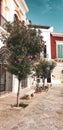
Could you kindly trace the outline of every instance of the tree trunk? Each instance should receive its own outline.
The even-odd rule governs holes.
[[[45,85],[45,79],[44,76],[42,80],[43,82],[43,89]]]
[[[18,83],[18,87],[17,98],[17,107],[19,107],[19,98],[20,86],[20,79]]]

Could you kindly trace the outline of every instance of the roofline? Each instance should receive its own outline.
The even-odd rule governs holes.
[[[19,8],[23,14],[27,13],[29,10],[25,0],[17,0],[19,1],[15,0],[13,1],[16,2],[19,7]],[[21,9],[21,7],[22,7],[22,8]]]
[[[63,37],[63,33],[59,33],[53,32],[50,34],[53,36],[58,36],[56,37],[60,36],[58,37]]]
[[[49,26],[45,26],[39,25],[29,24],[28,26],[30,27],[43,29],[49,29],[51,27]]]
[[[27,11],[28,13],[29,9],[25,0],[22,1],[22,2],[26,9],[26,13]]]

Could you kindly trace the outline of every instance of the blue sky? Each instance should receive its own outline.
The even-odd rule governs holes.
[[[63,32],[63,0],[25,0],[28,6],[29,10],[29,12],[27,14],[27,18],[32,21],[32,24],[44,25],[49,26],[53,26],[54,27],[54,31],[57,32]]]

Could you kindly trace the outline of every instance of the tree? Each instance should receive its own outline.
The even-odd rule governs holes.
[[[45,85],[45,79],[49,77],[52,72],[52,71],[56,65],[57,64],[53,61],[49,61],[44,59],[45,60],[41,59],[38,63],[37,65],[36,63],[35,70],[37,77],[42,78],[43,84],[43,88]]]
[[[31,29],[30,27],[24,25],[24,22],[20,23],[22,22],[13,22],[15,23],[10,24],[12,23],[8,23],[6,26],[7,33],[3,35],[1,36],[3,36],[4,44],[6,44],[6,46],[9,51],[8,66],[7,64],[8,71],[9,71],[13,74],[17,76],[19,83],[17,95],[17,106],[19,105],[18,102],[19,97],[20,83],[23,80],[21,79],[25,79],[26,78],[29,73],[30,75],[32,64],[33,62],[37,60],[37,58],[39,58],[40,53],[42,50],[44,46],[44,42],[42,36],[41,38],[41,34],[39,30],[37,32],[35,29]]]

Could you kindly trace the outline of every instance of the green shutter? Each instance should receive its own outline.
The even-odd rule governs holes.
[[[63,58],[63,45],[62,44],[58,44],[58,58]]]

